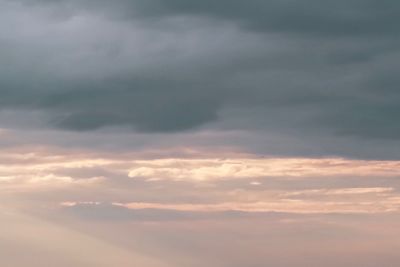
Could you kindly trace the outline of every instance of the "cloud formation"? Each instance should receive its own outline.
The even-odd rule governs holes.
[[[341,0],[331,1],[303,0],[203,0],[0,0],[0,266],[11,266],[178,266],[262,267],[345,266],[360,267],[397,266],[399,261],[400,181],[400,155],[399,32],[398,28],[400,4],[392,0]]]
[[[399,84],[395,71],[398,67],[398,35],[396,26],[398,5],[392,1],[336,1],[328,4],[315,1],[228,1],[190,3],[186,1],[117,1],[112,5],[105,1],[3,1],[1,14],[2,25],[0,53],[6,63],[1,68],[1,95],[0,108],[7,110],[35,110],[44,113],[44,119],[53,127],[78,131],[88,131],[111,126],[126,126],[140,132],[165,133],[186,131],[200,128],[245,130],[291,136],[297,140],[309,135],[315,140],[329,137],[332,142],[343,139],[341,146],[346,147],[354,138],[391,143],[387,146],[397,146],[400,129],[397,118],[399,113],[397,88]],[[327,154],[335,154],[334,149],[329,147]]]
[[[80,151],[52,151],[48,148],[44,150],[28,151],[24,153],[10,150],[0,156],[0,192],[5,196],[13,196],[31,200],[30,206],[42,202],[59,210],[59,203],[83,216],[87,213],[100,218],[147,220],[188,219],[216,218],[230,212],[277,212],[310,214],[317,213],[377,213],[398,212],[400,208],[399,195],[400,185],[397,179],[399,172],[399,161],[378,161],[335,159],[279,158],[243,158],[233,154],[228,158],[195,158],[164,158],[160,155],[154,155],[137,154],[114,155]],[[139,210],[133,213],[125,209]]]

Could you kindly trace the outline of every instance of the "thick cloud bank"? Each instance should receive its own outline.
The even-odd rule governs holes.
[[[2,62],[0,69],[0,106],[2,110],[37,111],[44,112],[48,126],[77,131],[89,131],[111,126],[124,126],[139,132],[154,133],[180,132],[205,127],[214,130],[228,129],[288,136],[297,140],[309,135],[314,142],[303,140],[311,146],[321,146],[329,140],[345,148],[353,139],[371,141],[373,146],[398,147],[400,134],[399,114],[400,108],[399,79],[397,73],[399,59],[398,16],[400,5],[395,1],[354,0],[348,1],[243,1],[119,0],[113,2],[84,0],[34,1],[11,1],[1,0],[0,5],[0,55]],[[335,149],[329,148],[327,153],[335,154]],[[338,154],[355,154],[339,150]],[[399,157],[390,152],[388,157]]]

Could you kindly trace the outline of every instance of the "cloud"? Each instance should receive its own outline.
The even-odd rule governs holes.
[[[400,185],[397,180],[399,162],[393,161],[349,160],[345,159],[275,158],[259,158],[233,154],[218,158],[201,158],[200,154],[185,158],[169,158],[163,155],[141,153],[125,154],[96,154],[90,151],[54,150],[41,148],[36,150],[8,149],[0,155],[0,176],[1,192],[3,196],[19,198],[29,207],[40,205],[52,207],[57,203],[69,203],[84,214],[87,207],[94,214],[102,214],[110,209],[110,217],[132,218],[131,212],[120,207],[144,210],[134,214],[141,217],[165,220],[169,217],[174,218],[194,218],[219,217],[210,213],[222,213],[234,211],[247,212],[334,213],[377,213],[397,211],[399,207],[398,196]],[[106,205],[97,205],[103,203],[120,203],[117,207]],[[153,217],[151,210],[161,211]],[[199,212],[206,213],[199,216]]]
[[[245,3],[239,0],[215,2],[213,1],[204,1],[192,4],[182,0],[176,0],[168,1],[156,0],[154,1],[135,1],[132,7],[141,6],[151,14],[166,14],[170,15],[185,14],[189,14],[211,16],[220,19],[226,19],[241,22],[247,26],[258,30],[299,33],[306,33],[326,35],[329,34],[339,35],[348,34],[382,34],[382,32],[387,32],[392,33],[397,31],[393,25],[397,20],[395,10],[399,10],[400,6],[392,1],[377,1],[373,0],[363,1],[358,0],[346,1],[339,1],[323,4],[321,2],[313,0],[303,1],[267,1],[252,0]]]
[[[396,33],[394,12],[399,6],[391,2],[337,1],[326,6],[316,1],[297,1],[250,1],[245,4],[240,1],[188,3],[183,1],[119,1],[111,6],[105,2],[79,1],[39,1],[34,4],[19,5],[9,1],[2,1],[2,25],[10,25],[2,34],[3,44],[0,52],[8,63],[2,67],[1,106],[7,109],[29,109],[42,110],[51,115],[52,126],[81,131],[97,129],[105,126],[126,125],[143,132],[176,132],[195,128],[214,121],[224,122],[226,118],[218,116],[235,106],[244,112],[256,108],[260,114],[256,118],[246,117],[246,126],[236,120],[232,127],[252,129],[261,124],[269,131],[287,132],[293,130],[293,125],[299,125],[296,135],[302,135],[308,130],[318,134],[358,136],[364,138],[397,139],[399,131],[397,120],[397,94],[392,90],[389,98],[378,94],[382,87],[396,88],[397,80],[388,78],[385,69],[397,69],[397,40],[391,36]],[[130,20],[118,20],[112,13],[134,12]],[[57,20],[57,14],[62,14],[61,10],[69,10],[72,15],[63,20]],[[158,20],[149,21],[149,16]]]
[[[346,196],[348,199],[346,201],[338,199],[327,201],[304,199],[295,199],[294,196],[301,196],[301,194],[310,194],[315,192],[307,192],[287,194],[287,198],[277,199],[266,202],[262,201],[254,202],[230,202],[207,204],[196,204],[182,203],[178,204],[160,203],[145,203],[141,202],[121,203],[83,202],[65,202],[61,203],[62,208],[68,213],[85,219],[98,220],[121,220],[144,221],[174,221],[197,220],[214,220],[262,218],[274,217],[275,213],[288,214],[368,214],[395,213],[399,211],[399,198],[389,194],[384,198],[377,198],[375,201],[370,198],[351,200],[348,195],[355,195],[378,192],[360,188],[361,189],[342,189],[341,192],[335,192],[328,190],[320,190],[321,194]],[[363,193],[359,192],[363,189]],[[383,192],[391,192],[387,190]]]
[[[124,205],[119,203],[77,202],[66,202],[61,204],[65,213],[80,218],[98,221],[137,221],[141,222],[178,221],[207,220],[239,219],[248,216],[245,212],[226,210],[217,211],[207,210],[200,211],[195,209],[191,210],[184,210],[177,208],[166,208],[161,205],[153,204],[155,205],[148,204],[147,206],[145,203],[139,204],[137,208],[129,208],[135,204],[133,203]],[[263,216],[267,217],[268,213]]]
[[[399,260],[398,251],[400,191],[399,59],[399,4],[391,0],[339,0],[333,1],[301,0],[219,0],[215,1],[151,0],[0,0],[0,227],[7,230],[0,233],[0,265],[9,266],[186,266],[190,267],[207,266],[235,267],[288,266],[394,266]]]
[[[293,192],[288,193],[287,196],[296,196],[304,194],[308,194],[327,195],[351,195],[377,193],[375,194],[384,193],[382,194],[389,193],[395,190],[394,189],[394,188],[377,187],[375,188],[353,188],[331,189],[325,189],[308,190]]]
[[[129,172],[129,177],[135,178],[185,180],[212,181],[222,179],[274,177],[300,177],[349,176],[353,175],[360,176],[369,176],[373,175],[382,176],[394,176],[398,175],[398,162],[364,161],[336,159],[272,158],[257,159],[247,158],[237,159],[168,159],[142,160],[134,162],[135,167],[131,168]]]
[[[397,161],[382,161],[316,158],[269,158],[224,151],[195,152],[191,150],[177,151],[137,151],[120,153],[68,148],[31,146],[4,148],[0,154],[0,176],[5,175],[6,179],[0,179],[0,226],[8,230],[0,233],[0,247],[4,247],[1,262],[13,266],[26,266],[28,261],[38,265],[65,266],[99,266],[117,263],[124,267],[139,264],[143,266],[157,266],[160,261],[169,266],[265,266],[265,247],[271,248],[267,263],[276,266],[309,266],[310,262],[304,259],[304,251],[299,252],[299,248],[306,248],[310,255],[324,255],[317,264],[325,262],[328,256],[343,260],[330,265],[366,266],[372,260],[383,259],[385,263],[397,262],[397,253],[390,248],[397,247],[397,225],[400,203]],[[151,176],[130,178],[128,172],[142,166],[154,171]],[[366,240],[380,239],[378,251],[375,243],[365,248]],[[162,168],[172,169],[179,174],[177,180]],[[286,259],[289,252],[290,260],[282,263],[281,258]],[[40,178],[32,184],[32,177]],[[320,243],[329,244],[329,250]],[[98,252],[102,252],[100,257],[94,257]],[[230,253],[236,257],[225,258]],[[181,156],[170,159],[170,155]]]
[[[397,20],[396,12],[400,7],[397,3],[389,0],[381,1],[372,0],[364,1],[359,0],[345,1],[338,1],[322,4],[317,0],[297,1],[267,1],[251,0],[244,3],[239,0],[213,2],[215,1],[206,1],[191,3],[181,0],[171,0],[167,1],[159,0],[136,0],[132,1],[118,0],[112,5],[105,1],[95,1],[87,0],[83,1],[67,0],[59,1],[34,1],[39,4],[47,3],[55,6],[59,5],[64,8],[76,11],[80,9],[86,11],[93,8],[104,13],[110,13],[125,18],[149,17],[153,19],[171,16],[203,16],[216,19],[233,21],[254,30],[299,33],[307,33],[321,35],[375,34],[380,35],[387,33],[391,34],[398,30],[394,26]]]

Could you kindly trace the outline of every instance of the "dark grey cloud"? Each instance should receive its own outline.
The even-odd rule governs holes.
[[[391,0],[383,1],[372,0],[364,1],[357,0],[345,1],[333,1],[323,2],[315,0],[302,1],[290,0],[277,0],[271,1],[253,0],[244,2],[240,0],[228,1],[200,1],[193,3],[182,0],[165,1],[161,0],[154,1],[138,1],[145,11],[155,14],[194,14],[211,16],[213,17],[236,21],[256,30],[281,32],[318,34],[321,35],[368,34],[399,33],[395,25],[398,21],[397,14],[400,8],[399,4]]]
[[[320,153],[373,157],[373,147],[365,153],[355,153],[356,148],[348,148],[355,138],[373,142],[376,147],[382,142],[389,147],[397,147],[400,136],[398,78],[399,41],[397,28],[400,5],[394,1],[313,1],[203,1],[191,2],[178,0],[164,1],[158,0],[110,1],[70,0],[46,1],[1,1],[0,56],[5,63],[0,68],[0,109],[45,112],[49,124],[56,128],[79,131],[88,131],[110,126],[126,126],[139,132],[154,133],[180,132],[201,127],[223,130],[244,130],[278,136],[282,134],[304,141],[310,146],[326,146],[323,142],[330,140],[344,148],[332,146]]]
[[[396,1],[388,0],[381,1],[375,0],[367,0],[333,1],[323,2],[315,0],[300,1],[296,0],[279,0],[267,1],[257,0],[243,1],[239,0],[225,1],[202,1],[190,2],[182,0],[118,0],[113,2],[88,0],[80,1],[68,0],[50,1],[35,1],[40,4],[47,3],[60,4],[65,8],[78,7],[82,9],[97,9],[107,13],[111,11],[127,18],[132,17],[149,17],[153,19],[168,16],[194,15],[233,21],[251,29],[262,31],[285,32],[298,34],[304,33],[322,35],[398,34],[398,30],[396,26],[398,19],[397,15],[400,10],[400,6]]]
[[[144,82],[138,84],[133,81],[121,86],[123,88],[107,89],[102,89],[100,85],[97,89],[88,90],[84,89],[80,90],[74,90],[49,96],[46,100],[45,107],[51,109],[59,110],[61,114],[52,121],[57,125],[63,128],[79,130],[92,130],[107,125],[113,125],[126,124],[133,125],[138,131],[153,132],[161,132],[178,131],[188,129],[209,121],[216,119],[220,100],[213,98],[216,96],[205,94],[201,89],[192,91],[190,95],[181,90],[182,86],[177,86],[177,90],[172,89],[172,92],[163,92],[163,90],[168,90],[168,87],[174,87],[174,84],[160,83],[153,86],[153,81]]]

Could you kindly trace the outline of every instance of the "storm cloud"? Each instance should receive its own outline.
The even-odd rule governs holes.
[[[0,68],[1,110],[34,111],[43,112],[47,127],[77,131],[89,131],[107,127],[127,127],[137,132],[152,133],[172,133],[200,129],[223,130],[244,130],[260,134],[286,135],[301,140],[308,136],[313,140],[330,139],[346,148],[354,138],[397,147],[400,136],[398,78],[399,32],[397,28],[400,5],[394,1],[293,1],[202,1],[192,2],[176,0],[126,1],[79,1],[69,0],[47,1],[6,1],[1,1],[0,54],[3,63]],[[349,155],[353,152],[336,152],[331,147],[325,153]],[[310,146],[323,146],[323,140],[316,144],[306,140]],[[371,157],[371,152],[356,156]]]

